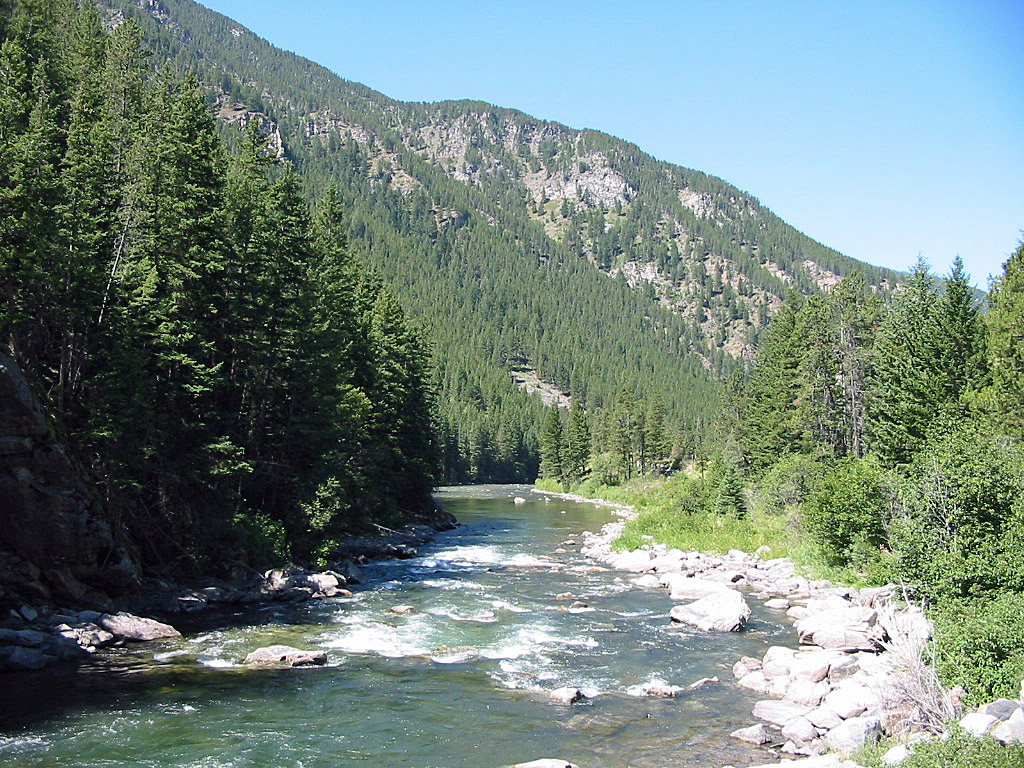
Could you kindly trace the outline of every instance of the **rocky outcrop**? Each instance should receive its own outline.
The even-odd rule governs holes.
[[[56,611],[43,606],[39,611],[23,606],[16,614],[21,618],[20,629],[9,626],[0,627],[0,670],[14,671],[39,669],[50,664],[83,657],[105,647],[157,640],[172,640],[180,637],[180,633],[170,625],[124,612],[105,614],[91,610],[79,611]],[[17,624],[17,620],[12,615],[4,620],[9,625]]]
[[[120,526],[102,513],[88,477],[58,437],[30,385],[12,358],[0,353],[0,606],[11,607],[24,603],[58,602],[107,608],[110,599],[138,585],[139,569]]]

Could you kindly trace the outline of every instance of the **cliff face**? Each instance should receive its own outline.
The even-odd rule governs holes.
[[[104,605],[109,598],[131,589],[138,581],[138,566],[126,542],[123,530],[103,513],[84,470],[73,460],[50,425],[41,404],[12,357],[0,353],[0,606],[45,602]]]

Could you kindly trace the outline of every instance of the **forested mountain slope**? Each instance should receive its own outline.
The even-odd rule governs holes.
[[[447,479],[522,479],[535,474],[540,403],[519,391],[510,371],[525,370],[594,408],[609,405],[623,386],[642,398],[661,398],[679,450],[689,450],[698,440],[717,399],[715,377],[749,358],[758,330],[792,285],[804,294],[816,294],[857,268],[877,287],[897,278],[894,273],[852,260],[796,232],[747,194],[712,176],[655,160],[630,143],[595,131],[577,130],[479,102],[402,103],[338,77],[322,67],[273,47],[236,23],[189,0],[103,0],[111,26],[129,17],[142,27],[155,64],[170,58],[180,71],[196,70],[225,125],[259,121],[281,153],[293,161],[314,196],[336,181],[353,243],[395,288],[414,317],[427,326],[437,362],[442,451]]]

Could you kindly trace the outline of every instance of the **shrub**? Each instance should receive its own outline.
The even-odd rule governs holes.
[[[815,490],[802,507],[802,521],[804,528],[813,537],[814,542],[826,564],[830,566],[865,566],[878,555],[879,549],[885,538],[883,515],[888,506],[884,486],[885,474],[873,460],[846,458],[835,462],[825,472]]]
[[[1004,746],[994,739],[988,737],[976,738],[954,726],[948,741],[937,740],[920,743],[914,746],[912,755],[901,764],[901,768],[1024,768],[1024,747],[1017,745]]]
[[[976,705],[1002,697],[1015,698],[1019,695],[1024,670],[1024,594],[1006,593],[989,600],[959,601],[940,606],[933,612],[939,673],[947,685],[962,685],[968,690],[968,701]]]
[[[920,588],[922,594],[934,603],[1006,591],[1024,591],[1024,504],[1019,500],[1024,492],[1024,461],[1019,448],[982,423],[967,422],[934,437],[914,461],[899,494],[899,514],[892,520],[889,535],[899,578]]]
[[[805,454],[786,455],[769,468],[760,481],[757,488],[758,498],[766,511],[773,514],[780,514],[789,509],[798,508],[816,491],[825,471],[825,465],[816,457]]]

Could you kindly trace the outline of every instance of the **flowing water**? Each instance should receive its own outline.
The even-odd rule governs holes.
[[[544,497],[519,486],[474,486],[442,489],[437,498],[462,523],[457,530],[442,534],[415,559],[369,565],[354,597],[290,605],[271,605],[235,615],[193,618],[182,640],[124,648],[75,668],[0,676],[0,763],[6,766],[227,766],[333,768],[362,765],[461,768],[496,767],[546,756],[569,759],[585,768],[747,765],[768,760],[770,755],[727,738],[730,731],[751,723],[750,710],[756,698],[733,684],[730,667],[742,655],[760,655],[768,645],[789,642],[790,629],[755,604],[751,625],[742,633],[709,634],[670,628],[667,618],[671,605],[666,590],[635,588],[624,574],[603,570],[564,543],[613,519],[609,509]],[[249,650],[275,643],[328,651],[325,668],[253,669],[239,665]],[[667,700],[639,696],[640,686],[655,679],[679,686],[713,675],[723,680]],[[561,686],[577,686],[591,697],[570,707],[551,702],[545,692]],[[395,616],[390,607],[412,605],[412,613]]]

